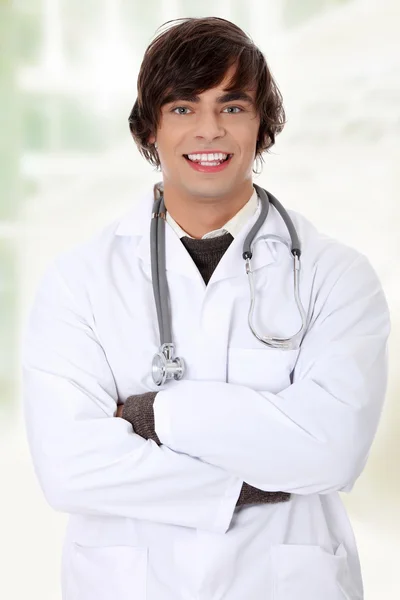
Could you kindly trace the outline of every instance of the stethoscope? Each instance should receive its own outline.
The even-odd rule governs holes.
[[[253,183],[254,187],[261,202],[261,212],[256,222],[248,234],[244,242],[242,256],[245,261],[245,267],[249,280],[251,301],[248,317],[248,322],[250,329],[255,337],[264,344],[270,347],[285,350],[290,350],[294,348],[297,340],[306,326],[306,314],[299,296],[299,280],[301,248],[298,236],[292,221],[287,212],[278,200],[268,191]],[[253,324],[253,316],[255,300],[253,273],[251,267],[252,250],[251,245],[255,236],[267,217],[270,203],[277,209],[285,223],[291,238],[291,248],[285,239],[272,234],[268,234],[258,237],[253,244],[262,239],[270,238],[285,244],[293,256],[294,292],[296,303],[301,317],[302,325],[298,332],[289,338],[280,338],[272,336],[261,336],[255,330]],[[165,251],[165,223],[166,213],[161,182],[154,186],[155,198],[152,215],[150,234],[152,283],[158,318],[160,337],[160,345],[159,352],[154,355],[152,363],[152,375],[154,383],[159,386],[171,379],[179,380],[183,377],[185,370],[185,364],[182,358],[173,356],[175,349],[171,333],[171,320],[169,312],[169,298],[166,274]]]

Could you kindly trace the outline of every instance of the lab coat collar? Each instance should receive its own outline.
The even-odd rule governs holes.
[[[149,185],[149,191],[144,193],[132,210],[122,216],[115,231],[115,235],[120,236],[140,237],[138,243],[135,247],[135,255],[147,265],[151,265],[150,240],[150,227],[153,202],[153,188]],[[245,262],[242,256],[244,240],[260,214],[260,204],[253,216],[245,223],[224,254],[213,273],[208,285],[223,279],[245,275]],[[176,272],[194,279],[198,279],[200,275],[196,265],[174,230],[166,223],[165,232],[166,254],[166,270]],[[252,270],[254,271],[275,262],[282,245],[272,240],[262,240],[255,245],[252,261]],[[290,237],[281,217],[271,204],[266,220],[256,235],[255,239],[261,235],[272,233],[290,240]]]

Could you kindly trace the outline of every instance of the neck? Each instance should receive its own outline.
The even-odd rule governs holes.
[[[249,200],[254,190],[252,182],[246,181],[242,188],[235,190],[234,194],[215,197],[195,196],[175,188],[169,183],[164,180],[164,201],[166,209],[172,217],[185,232],[190,236],[199,239],[209,232],[223,227]]]

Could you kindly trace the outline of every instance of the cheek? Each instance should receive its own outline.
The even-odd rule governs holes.
[[[232,135],[234,135],[236,140],[238,144],[242,149],[243,154],[251,156],[254,154],[254,150],[257,142],[259,127],[255,122],[248,122],[241,124],[236,127],[234,132],[231,131]]]
[[[160,131],[157,138],[160,159],[164,159],[164,162],[175,163],[183,159],[181,152],[182,147],[184,147],[185,133],[181,127],[175,129],[165,128],[163,132]]]

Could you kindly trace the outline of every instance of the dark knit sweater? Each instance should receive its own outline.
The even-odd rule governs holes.
[[[233,240],[233,236],[229,232],[216,237],[205,239],[195,239],[185,236],[181,238],[181,242],[189,253],[207,284],[220,259]],[[154,415],[153,406],[157,392],[148,392],[143,394],[130,396],[125,401],[122,413],[122,417],[131,423],[135,433],[146,439],[153,439],[158,445],[162,445],[155,431]],[[244,482],[236,505],[284,502],[290,500],[290,493],[284,492],[271,492],[260,490]]]

